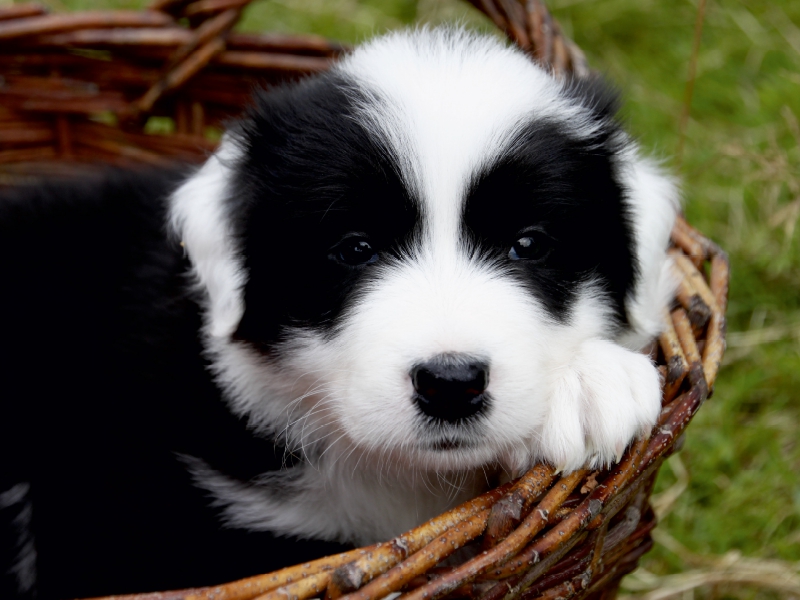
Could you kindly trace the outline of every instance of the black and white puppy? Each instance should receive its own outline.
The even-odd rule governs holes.
[[[478,492],[499,474],[516,475],[541,460],[565,470],[613,463],[633,439],[650,431],[661,409],[658,371],[641,351],[656,334],[672,292],[666,249],[678,206],[676,187],[619,127],[614,97],[600,83],[560,80],[493,38],[442,29],[392,34],[362,46],[325,74],[257,97],[250,114],[227,133],[218,152],[193,174],[116,173],[88,182],[7,193],[0,206],[3,343],[2,484],[0,499],[8,587],[53,598],[215,583],[302,560],[335,547],[275,540],[273,536],[362,544],[392,537]]]

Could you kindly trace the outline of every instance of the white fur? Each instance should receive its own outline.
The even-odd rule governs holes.
[[[207,322],[210,328],[209,334],[214,337],[228,336],[234,331],[242,316],[244,308],[241,290],[247,280],[231,235],[223,203],[228,193],[227,189],[232,167],[240,154],[239,149],[225,136],[218,151],[191,177],[172,194],[170,219],[172,230],[176,232],[191,260],[198,286],[207,295],[208,307]]]
[[[460,192],[478,168],[498,159],[513,141],[518,125],[534,119],[554,119],[566,124],[577,137],[589,137],[596,128],[587,112],[561,95],[561,84],[519,51],[501,44],[496,39],[445,29],[395,33],[375,40],[360,48],[338,66],[338,70],[359,82],[362,90],[370,92],[378,100],[361,106],[363,121],[381,138],[386,138],[393,146],[408,185],[426,200],[426,209],[453,209],[460,204]]]
[[[665,249],[678,206],[675,184],[631,144],[618,163],[634,222],[641,277],[626,305],[631,328],[615,332],[603,296],[591,282],[579,290],[579,298],[567,323],[556,323],[536,300],[496,266],[471,255],[459,238],[458,220],[466,187],[474,173],[511,149],[517,125],[543,116],[565,123],[576,137],[591,136],[594,127],[585,110],[562,94],[562,85],[522,54],[492,39],[437,31],[393,34],[361,47],[335,68],[371,98],[360,106],[359,119],[393,148],[403,179],[422,201],[423,231],[412,256],[372,267],[382,271],[329,338],[299,328],[271,362],[231,336],[244,310],[242,287],[247,277],[230,236],[223,205],[231,169],[240,153],[231,139],[173,196],[172,223],[185,244],[201,288],[207,293],[206,344],[216,378],[234,412],[247,417],[252,427],[264,435],[281,437],[288,447],[303,454],[308,464],[300,473],[274,473],[246,487],[194,461],[192,469],[200,485],[212,492],[231,526],[364,543],[390,537],[476,492],[485,482],[485,473],[502,470],[515,475],[541,459],[566,470],[614,462],[633,438],[649,431],[661,410],[658,374],[648,358],[636,352],[660,331],[660,317],[672,294]],[[445,352],[469,353],[489,362],[492,411],[476,426],[429,428],[412,403],[411,367]],[[463,446],[446,452],[430,447],[444,435]],[[274,486],[294,490],[291,502],[269,492]]]
[[[665,252],[680,204],[679,190],[674,179],[666,175],[651,158],[642,157],[635,145],[630,145],[622,157],[620,168],[623,181],[627,188],[636,234],[636,255],[639,263],[640,277],[633,293],[627,300],[627,315],[632,327],[616,340],[626,347],[637,350],[647,345],[662,329],[662,309],[671,303],[676,285],[670,259]]]
[[[270,474],[249,485],[230,479],[210,469],[200,461],[188,459],[189,464],[198,486],[212,493],[227,525],[251,530],[289,533],[303,537],[334,540],[345,540],[362,546],[381,540],[387,540],[458,504],[466,501],[483,491],[489,483],[482,471],[463,471],[459,473],[440,473],[400,471],[389,468],[379,473],[368,469],[353,469],[353,465],[343,461],[327,464],[325,468],[303,470],[300,477],[287,485],[284,473]],[[287,494],[295,494],[289,499],[271,493],[274,486],[287,488]]]

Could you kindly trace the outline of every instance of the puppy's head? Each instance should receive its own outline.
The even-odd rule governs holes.
[[[325,75],[259,96],[249,115],[224,140],[221,150],[174,195],[173,216],[207,300],[207,343],[220,384],[226,389],[232,408],[269,435],[284,436],[290,447],[303,449],[309,457],[353,453],[361,459],[438,469],[465,468],[500,461],[511,465],[549,456],[538,440],[551,402],[553,377],[584,339],[600,337],[637,349],[656,333],[666,294],[662,263],[676,203],[674,187],[644,158],[614,120],[615,98],[598,82],[558,81],[518,52],[491,39],[445,30],[395,34],[360,48]]]

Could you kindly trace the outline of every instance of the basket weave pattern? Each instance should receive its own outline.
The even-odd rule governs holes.
[[[83,164],[99,161],[118,165],[163,164],[167,160],[200,162],[216,147],[206,136],[208,127],[222,128],[223,123],[240,113],[256,87],[265,87],[328,68],[331,62],[345,47],[313,35],[255,35],[230,32],[249,0],[158,0],[146,11],[92,11],[81,13],[50,15],[38,4],[21,4],[0,10],[0,183],[14,183],[25,175],[66,174]],[[145,135],[145,125],[150,116],[170,117],[176,126],[172,135]]]
[[[614,468],[592,472],[585,470],[561,476],[548,466],[538,465],[518,480],[488,492],[388,542],[220,586],[131,596],[139,600],[304,600],[321,596],[331,600],[377,600],[398,591],[404,600],[436,600],[447,597],[487,600],[611,598],[622,576],[634,569],[640,556],[649,550],[655,517],[648,501],[659,465],[680,445],[684,430],[713,387],[723,353],[729,271],[726,253],[680,218],[672,234],[672,253],[680,284],[674,308],[664,315],[665,330],[652,351],[664,380],[663,410],[650,438],[635,443]],[[267,86],[325,69],[347,48],[315,36],[251,35],[231,32],[248,0],[157,0],[146,12],[118,11],[49,15],[37,4],[18,5],[0,10],[0,185],[17,184],[32,176],[69,173],[98,161],[125,166],[203,160],[216,145],[207,138],[207,127],[218,127],[243,109],[254,86]],[[558,75],[586,76],[589,72],[581,50],[565,37],[540,0],[471,0],[535,60],[549,66]],[[456,566],[436,566],[455,551],[469,543],[482,544],[480,553]],[[176,130],[168,135],[147,134],[144,127],[150,116],[171,116]]]

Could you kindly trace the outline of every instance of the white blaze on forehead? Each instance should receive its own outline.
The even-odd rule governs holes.
[[[561,95],[561,84],[521,53],[492,38],[475,36],[462,30],[439,29],[396,33],[376,40],[359,48],[337,68],[355,82],[367,98],[357,107],[366,125],[378,139],[384,140],[398,161],[401,174],[421,204],[427,227],[435,229],[436,240],[456,235],[466,187],[481,167],[490,164],[506,150],[520,124],[539,119],[558,119],[581,137],[592,132],[586,110]]]

